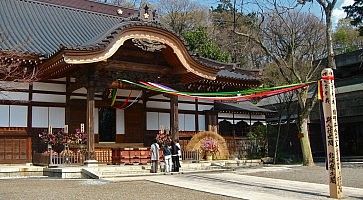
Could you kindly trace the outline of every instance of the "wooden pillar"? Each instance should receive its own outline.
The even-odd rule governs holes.
[[[199,110],[198,106],[199,107],[198,103],[198,99],[195,99],[195,128],[196,132],[199,132],[199,115],[198,110]]]
[[[88,165],[96,164],[97,163],[95,155],[94,142],[94,118],[95,98],[94,100],[95,92],[95,91],[94,69],[90,68],[88,71],[88,75],[87,94],[87,101],[86,122],[86,133],[88,134],[87,153],[85,164]]]
[[[65,117],[65,123],[66,125],[70,125],[70,115],[71,117],[70,109],[71,111],[70,102],[71,93],[70,88],[70,82],[71,84],[70,78],[68,75],[66,78],[66,100]]]
[[[27,129],[28,135],[31,134],[33,133],[31,133],[32,127],[32,108],[33,92],[33,85],[31,82],[29,85],[29,97],[28,97],[29,99],[27,115]]]
[[[95,160],[94,149],[94,116],[93,118],[94,112],[95,103],[94,96],[94,87],[88,87],[87,92],[87,106],[86,127],[86,131],[88,135],[87,156],[87,160]]]
[[[173,140],[178,139],[179,139],[179,129],[178,108],[178,97],[174,95],[171,95],[170,98],[170,125],[172,137]]]
[[[32,130],[32,114],[33,106],[32,108],[33,92],[33,85],[31,82],[29,85],[29,100],[27,112],[27,132],[28,136],[32,136],[27,138],[26,156],[27,162],[31,162],[32,150],[31,138],[33,135],[34,134]],[[10,108],[9,111],[10,113]]]
[[[322,71],[322,81],[321,91],[322,101],[324,116],[325,126],[327,154],[329,181],[330,197],[333,198],[339,199],[343,197],[342,184],[342,178],[340,156],[339,140],[336,102],[335,91],[333,70],[331,68],[327,68]]]
[[[143,138],[144,136],[143,142],[145,146],[149,146],[150,144],[146,142],[148,141],[147,134],[147,104],[148,98],[147,94],[145,90],[142,90],[142,95],[143,111],[143,122],[144,120],[143,127],[143,132],[144,130]]]
[[[218,112],[216,111],[206,111],[206,116],[205,114],[206,118],[207,131],[209,131],[213,132],[218,133]]]

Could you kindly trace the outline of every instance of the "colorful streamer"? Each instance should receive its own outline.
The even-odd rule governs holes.
[[[111,105],[112,108],[112,106],[119,109],[123,109],[123,108],[127,106],[125,105],[127,105],[132,93],[132,90],[131,90],[127,98],[122,105]]]
[[[181,92],[160,84],[148,82],[144,82],[136,83],[126,80],[121,80],[121,81],[146,89],[169,94],[187,97],[200,99],[213,100],[220,100],[241,101],[245,101],[255,99],[264,98],[275,95],[295,90],[306,87],[314,82],[298,84],[294,84],[282,86],[268,88],[246,89],[248,90],[229,92],[217,92],[201,93]]]
[[[117,89],[112,89],[111,93],[111,97],[112,101],[111,102],[111,107],[114,106],[115,100],[116,102],[117,93]]]

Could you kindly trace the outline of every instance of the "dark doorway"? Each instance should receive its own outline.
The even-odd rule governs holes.
[[[104,107],[99,109],[99,142],[115,142],[116,132],[116,111],[114,108]]]

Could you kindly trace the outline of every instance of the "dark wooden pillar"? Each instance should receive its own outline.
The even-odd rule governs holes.
[[[70,114],[71,109],[70,102],[71,93],[70,88],[70,82],[71,84],[70,78],[68,75],[66,78],[66,100],[65,117],[65,124],[68,125],[69,129],[69,133],[70,131],[70,120],[71,112]]]
[[[195,99],[195,128],[196,132],[199,132],[199,115],[198,110],[199,110],[198,106],[199,107],[198,103],[198,99]]]
[[[32,127],[32,107],[33,91],[33,85],[31,82],[29,85],[29,101],[28,105],[27,120],[27,131],[28,135],[31,134],[33,133],[31,133]]]
[[[147,94],[145,90],[142,90],[142,95],[143,111],[143,116],[142,116],[144,121],[143,126],[143,138],[144,138],[143,142],[144,146],[149,146],[149,143],[147,143],[147,104],[148,98]]]
[[[218,133],[218,112],[216,111],[207,111],[205,112],[207,129],[209,131]]]
[[[95,85],[94,74],[94,70],[90,69],[88,72],[87,96],[87,103],[86,124],[86,132],[88,135],[87,154],[87,158],[85,158],[89,161],[93,161],[97,158],[95,158],[94,139],[94,118],[95,98],[94,100],[95,92]],[[89,163],[91,162],[86,162]]]
[[[170,125],[172,137],[173,140],[178,139],[179,139],[179,129],[178,122],[179,124],[178,115],[178,97],[174,95],[171,95],[170,98]]]

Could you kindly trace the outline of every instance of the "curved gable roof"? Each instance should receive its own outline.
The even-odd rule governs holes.
[[[122,17],[86,10],[82,8],[66,4],[64,2],[60,5],[55,5],[56,3],[60,4],[61,0],[0,0],[0,19],[3,19],[3,23],[0,23],[0,35],[3,40],[0,44],[0,51],[12,51],[29,54],[36,54],[49,59],[44,62],[63,61],[63,53],[70,55],[75,51],[93,53],[103,51],[113,42],[115,38],[121,35],[123,31],[132,27],[141,29],[158,34],[160,33],[174,43],[178,47],[173,49],[181,52],[178,57],[186,67],[187,70],[205,78],[214,80],[216,77],[229,78],[243,80],[252,80],[259,81],[258,78],[250,73],[245,73],[248,77],[236,75],[230,71],[236,67],[232,64],[226,64],[202,58],[189,52],[186,43],[179,36],[157,24],[152,23],[124,21]],[[188,68],[187,61],[191,67]],[[57,69],[60,74],[62,70]],[[66,0],[67,3],[72,0]],[[65,68],[70,67],[69,64]],[[154,37],[158,39],[161,37]]]
[[[46,57],[58,50],[60,45],[69,46],[78,46],[99,37],[117,24],[121,22],[122,18],[104,14],[45,3],[27,0],[0,0],[0,19],[5,19],[0,25],[0,33],[4,39],[0,44],[0,50],[13,50],[23,52],[34,53],[42,55]]]

